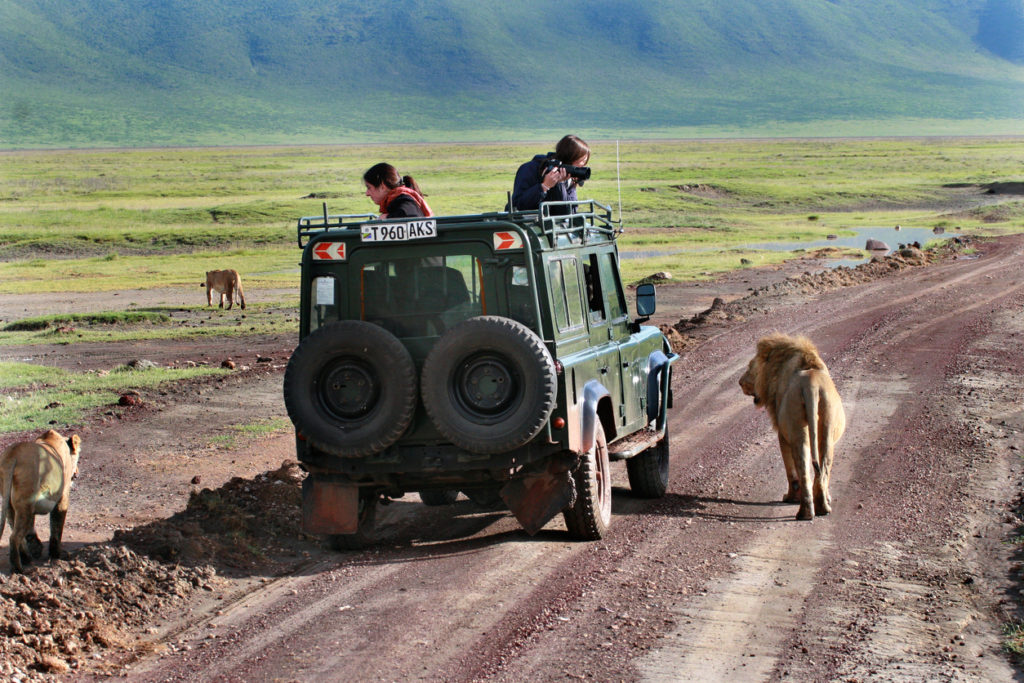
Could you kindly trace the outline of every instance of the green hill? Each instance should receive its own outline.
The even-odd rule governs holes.
[[[587,2],[432,0],[380,3],[335,0],[0,0],[0,146],[178,145],[395,140],[551,138],[568,130],[603,136],[820,133],[861,134],[945,130],[980,133],[1024,131],[1024,0],[591,0]]]

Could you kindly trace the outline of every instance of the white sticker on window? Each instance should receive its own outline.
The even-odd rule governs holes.
[[[320,306],[334,306],[335,279],[332,277],[318,277],[314,279],[315,305]]]

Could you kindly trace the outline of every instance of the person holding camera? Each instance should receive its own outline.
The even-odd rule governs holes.
[[[590,169],[585,167],[590,157],[590,149],[586,142],[574,135],[565,135],[556,145],[554,152],[537,156],[520,166],[516,174],[512,196],[512,210],[537,210],[542,202],[556,202],[577,201],[576,188],[590,177]],[[552,207],[552,214],[569,214],[572,207]]]
[[[381,162],[373,166],[364,173],[363,180],[366,187],[366,195],[379,205],[381,212],[380,219],[415,217],[428,217],[434,215],[427,204],[418,185],[410,175],[401,176],[393,165]]]

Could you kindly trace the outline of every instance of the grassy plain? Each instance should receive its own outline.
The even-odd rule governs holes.
[[[129,390],[155,387],[165,382],[172,382],[202,376],[229,373],[219,368],[205,367],[173,369],[163,368],[135,369],[125,366],[108,373],[85,372],[78,373],[56,368],[16,362],[0,362],[0,434],[31,429],[39,425],[53,424],[58,428],[79,423],[84,413],[117,403],[119,393]]]
[[[299,216],[320,214],[325,201],[331,213],[366,213],[376,208],[363,194],[361,171],[381,159],[418,178],[437,214],[462,214],[501,209],[517,165],[545,148],[523,144],[386,145],[3,152],[0,168],[0,294],[47,291],[102,291],[157,287],[197,286],[207,268],[238,268],[249,287],[294,287],[298,280],[295,222]],[[633,281],[653,271],[668,270],[678,279],[695,279],[738,267],[741,257],[760,264],[792,257],[788,252],[750,250],[743,245],[775,241],[805,241],[863,226],[958,227],[967,232],[1004,232],[1024,229],[1024,204],[1019,197],[983,195],[985,183],[1024,179],[1024,140],[1017,138],[904,138],[872,139],[673,141],[601,141],[593,144],[593,177],[580,194],[610,205],[626,230],[619,241],[623,252],[643,251],[648,258],[622,260],[627,278]]]
[[[322,214],[324,201],[331,213],[367,213],[376,208],[364,194],[361,173],[376,161],[387,160],[418,179],[438,214],[466,214],[502,209],[517,166],[545,147],[525,144],[387,145],[0,152],[0,296],[30,293],[97,292],[176,287],[195,291],[196,307],[147,308],[111,297],[111,314],[70,314],[0,320],[0,349],[5,346],[295,331],[299,271],[295,227],[298,216]],[[656,271],[670,271],[677,280],[700,279],[741,267],[741,258],[758,265],[795,257],[793,251],[757,250],[745,245],[769,242],[802,242],[870,226],[942,227],[975,234],[1024,231],[1024,196],[985,194],[987,183],[1024,181],[1024,138],[908,138],[860,139],[672,141],[600,141],[593,144],[593,175],[580,194],[611,206],[625,230],[619,240],[623,258],[624,275],[632,282]],[[0,361],[0,432],[29,428],[44,419],[71,425],[83,412],[116,399],[116,391],[182,378],[169,369],[112,373],[105,377]],[[246,311],[212,315],[202,304],[198,286],[209,268],[239,269],[247,289],[278,288],[295,293],[279,301],[250,301]]]

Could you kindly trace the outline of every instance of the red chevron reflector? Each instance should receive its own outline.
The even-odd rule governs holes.
[[[313,250],[313,260],[346,260],[346,251],[344,242],[321,242],[316,245]]]

